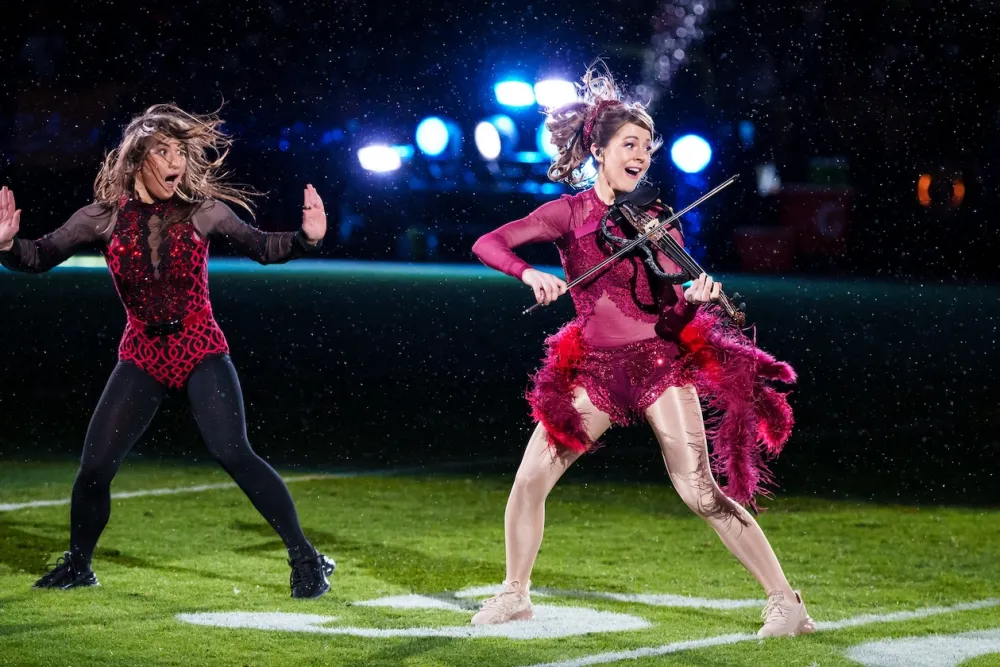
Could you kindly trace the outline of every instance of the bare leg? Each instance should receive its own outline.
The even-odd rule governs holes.
[[[515,478],[506,508],[505,517],[506,556],[507,560],[506,580],[527,585],[543,537],[545,506],[547,496],[561,476],[581,455],[572,453],[556,456],[547,442],[545,429],[539,424],[530,439]],[[574,406],[582,415],[587,433],[592,440],[597,440],[611,425],[610,417],[595,407],[583,389],[577,388],[574,398]]]
[[[726,546],[760,583],[767,594],[781,593],[789,600],[794,600],[795,596],[770,545],[761,529],[754,519],[743,507],[724,495],[712,476],[709,460],[707,442],[699,399],[694,387],[671,387],[647,410],[646,416],[658,440],[670,479],[681,498],[694,512],[706,520],[718,534]]]

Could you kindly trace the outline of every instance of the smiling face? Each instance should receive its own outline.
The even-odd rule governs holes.
[[[603,147],[594,147],[592,151],[599,164],[598,175],[617,193],[625,193],[633,191],[649,168],[651,156],[654,149],[652,133],[647,129],[631,122],[622,126]]]
[[[187,167],[187,156],[186,149],[180,141],[157,133],[152,139],[150,148],[136,177],[136,188],[141,196],[144,190],[152,198],[163,200],[171,199],[175,194],[184,177]]]

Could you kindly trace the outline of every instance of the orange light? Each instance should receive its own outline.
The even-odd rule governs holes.
[[[963,180],[960,178],[956,178],[953,184],[952,205],[957,208],[964,199],[966,189]]]
[[[920,204],[925,207],[930,206],[931,200],[929,190],[932,180],[930,174],[923,174],[918,178],[917,191],[917,196]]]

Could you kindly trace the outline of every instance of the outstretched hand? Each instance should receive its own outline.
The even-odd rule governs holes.
[[[309,183],[304,190],[304,197],[302,227],[302,231],[311,245],[319,243],[326,234],[327,226],[326,214],[324,209],[322,200],[313,186]]]
[[[5,251],[10,249],[13,240],[19,230],[19,224],[21,211],[17,209],[15,199],[13,193],[5,186],[0,189],[0,251]]]

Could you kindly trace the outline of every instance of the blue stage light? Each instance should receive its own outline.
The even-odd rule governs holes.
[[[494,90],[497,101],[502,105],[517,108],[530,106],[535,103],[535,96],[531,85],[523,81],[515,80],[508,80],[499,82],[495,85]]]
[[[424,154],[433,157],[441,155],[449,145],[450,135],[448,124],[441,118],[432,116],[424,119],[418,124],[415,137],[417,146]]]
[[[484,120],[477,125],[474,137],[476,146],[483,158],[489,160],[495,160],[502,154],[510,155],[516,152],[518,141],[518,130],[516,124],[508,115],[498,114]]]
[[[576,87],[571,82],[557,79],[549,79],[537,82],[534,86],[534,96],[540,106],[547,108],[556,108],[575,101],[577,97]]]
[[[402,161],[400,153],[393,147],[382,145],[371,145],[361,148],[357,153],[360,164],[366,170],[378,173],[383,173],[397,170],[401,167]]]
[[[474,136],[475,144],[481,156],[487,160],[494,160],[499,157],[501,149],[501,140],[500,135],[495,125],[488,121],[482,121],[476,126]]]
[[[679,138],[673,143],[670,153],[672,161],[681,171],[691,174],[700,172],[706,168],[712,158],[712,150],[707,141],[701,137],[693,134],[689,134]]]

